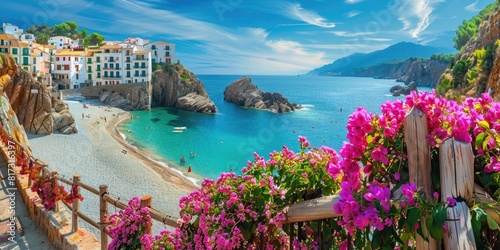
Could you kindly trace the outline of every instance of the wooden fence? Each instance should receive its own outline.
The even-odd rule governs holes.
[[[72,179],[65,178],[58,175],[57,171],[49,169],[47,165],[42,161],[34,158],[35,167],[42,167],[42,174],[47,174],[55,178],[56,180],[71,186],[75,185],[77,188],[77,193],[79,194],[81,188],[99,196],[99,221],[94,220],[80,211],[80,200],[76,197],[71,204],[64,201],[60,201],[71,211],[72,217],[72,233],[78,231],[79,225],[78,219],[81,219],[100,231],[101,250],[108,249],[108,240],[106,220],[109,205],[115,206],[116,208],[123,209],[127,208],[129,205],[116,198],[112,197],[108,191],[108,185],[102,185],[97,189],[81,181],[80,175],[74,175]],[[148,195],[141,197],[141,207],[148,207],[152,219],[172,227],[178,227],[177,220],[179,219],[160,211],[152,208],[152,201],[151,196]],[[22,145],[14,141],[10,141],[15,143],[17,150],[22,150],[23,154],[30,158],[30,150],[25,149]],[[4,160],[9,161],[6,157],[8,154],[6,144],[1,149]],[[29,179],[27,188],[32,187],[31,179]],[[59,211],[59,201],[56,205],[55,212]],[[151,234],[151,228],[147,229]]]
[[[475,241],[471,226],[469,206],[473,204],[476,199],[483,203],[495,204],[496,202],[479,186],[474,183],[474,157],[471,144],[450,139],[446,139],[439,145],[439,155],[441,196],[444,202],[447,197],[454,197],[458,201],[454,207],[448,207],[446,225],[449,232],[444,236],[443,245],[446,250],[456,249],[461,250],[476,249]],[[428,128],[426,114],[415,108],[405,116],[405,141],[407,145],[407,153],[410,182],[413,182],[431,198],[434,191],[432,187],[430,150],[427,140]],[[284,209],[290,228],[298,230],[297,236],[303,229],[301,223],[343,216],[334,212],[332,208],[341,198],[337,195],[332,195],[311,200],[303,201]],[[426,231],[426,227],[422,227],[425,235],[429,237],[429,241],[424,241],[417,233],[416,238],[417,242],[416,247],[420,250],[436,250],[442,248],[441,243],[434,240]],[[493,209],[486,209],[486,213],[500,224],[500,215]],[[317,237],[317,242],[321,244],[320,233]],[[294,237],[293,231],[290,240]],[[500,207],[496,207],[499,211]]]
[[[441,142],[439,149],[440,163],[441,198],[452,197],[458,200],[456,206],[447,208],[448,218],[446,222],[449,233],[444,236],[444,249],[475,249],[475,243],[470,220],[469,206],[473,204],[475,199],[483,203],[496,203],[480,186],[474,184],[473,162],[474,158],[471,144],[449,139]],[[431,174],[430,149],[426,138],[428,134],[427,117],[419,109],[414,109],[405,117],[405,139],[408,151],[407,153],[410,181],[416,183],[418,187],[430,196],[433,192]],[[79,175],[74,175],[71,180],[59,176],[56,171],[50,171],[45,163],[39,160],[35,160],[36,166],[42,166],[44,172],[53,176],[60,182],[78,187],[78,192],[82,188],[100,197],[99,215],[99,221],[94,220],[81,212],[79,200],[75,199],[71,205],[63,202],[72,213],[72,231],[76,232],[79,226],[78,219],[81,219],[96,228],[100,230],[101,249],[107,249],[108,241],[107,228],[105,217],[108,212],[108,206],[111,205],[124,210],[128,205],[108,194],[108,186],[102,185],[97,189],[82,182]],[[333,195],[296,203],[285,208],[287,226],[290,230],[290,241],[301,236],[303,222],[318,221],[318,231],[323,220],[343,216],[334,212],[333,207],[341,198],[337,195]],[[141,200],[141,206],[150,208],[151,218],[164,224],[174,227],[178,227],[176,218],[151,207],[151,196],[143,196]],[[417,249],[429,249],[434,250],[441,249],[441,242],[437,242],[430,237],[428,242],[423,240],[420,236],[416,234],[417,244]],[[486,209],[486,213],[500,224],[500,217],[494,209]],[[321,234],[317,235],[318,241],[321,245]],[[7,153],[3,146],[3,155]],[[31,151],[22,149],[25,153]],[[29,183],[28,188],[32,185]],[[424,234],[428,235],[425,230]]]

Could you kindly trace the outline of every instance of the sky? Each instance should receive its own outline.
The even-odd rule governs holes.
[[[494,0],[388,0],[309,0],[297,1],[275,0],[65,0],[22,0],[3,3],[0,19],[26,29],[33,24],[43,24],[52,25],[70,20],[77,22],[81,28],[86,28],[90,33],[95,32],[103,34],[107,40],[123,40],[128,37],[148,38],[152,41],[166,41],[176,45],[175,58],[196,74],[273,75],[287,75],[302,74],[342,57],[358,52],[364,53],[382,49],[396,43],[404,41],[445,48],[451,53],[455,31],[462,21],[475,15]]]

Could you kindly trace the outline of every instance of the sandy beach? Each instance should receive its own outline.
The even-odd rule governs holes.
[[[103,106],[99,102],[91,101],[86,109],[81,102],[67,101],[71,112],[75,118],[79,130],[78,134],[66,135],[56,133],[47,136],[29,135],[29,140],[34,156],[48,164],[50,169],[57,170],[60,175],[70,178],[75,174],[79,174],[82,181],[96,188],[103,184],[107,184],[111,195],[118,197],[125,202],[134,196],[151,195],[154,208],[177,217],[178,213],[178,202],[180,198],[196,188],[192,181],[184,177],[179,173],[150,159],[147,154],[126,143],[115,128],[120,121],[130,119],[130,113],[113,107]],[[99,212],[98,197],[88,192],[83,192],[84,200],[81,204],[82,211],[97,220]],[[166,226],[154,222],[154,231],[157,232]],[[109,213],[118,212],[114,207],[110,206]]]

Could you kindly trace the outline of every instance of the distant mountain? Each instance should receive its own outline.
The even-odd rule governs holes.
[[[336,75],[351,76],[354,69],[365,68],[386,62],[403,61],[411,57],[428,58],[433,54],[443,53],[443,50],[433,47],[421,45],[409,42],[400,42],[384,49],[368,53],[356,53],[339,59],[330,64],[325,65],[319,68],[315,69],[308,73],[310,75]]]

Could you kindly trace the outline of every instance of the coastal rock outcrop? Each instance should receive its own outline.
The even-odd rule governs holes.
[[[99,91],[99,100],[104,103],[109,105],[115,107],[125,110],[150,110],[151,107],[150,102],[151,85],[144,83],[133,83],[129,84],[112,85],[102,86]],[[92,98],[91,94],[82,93],[83,96],[88,96]],[[83,89],[82,92],[86,92]]]
[[[411,82],[410,84],[406,86],[398,85],[391,87],[390,92],[391,92],[393,96],[407,95],[410,94],[411,91],[415,91],[417,88],[416,89],[416,84],[415,82]]]
[[[182,64],[178,63],[173,65],[163,65],[162,68],[154,72],[152,78],[152,96],[153,102],[161,106],[168,107],[174,107],[191,111],[206,113],[217,113],[217,108],[213,102],[209,97],[203,84],[193,73],[188,70],[187,71]]]
[[[243,77],[235,81],[225,88],[224,95],[224,100],[230,102],[240,105],[247,108],[252,108],[264,110],[268,110],[279,113],[291,112],[297,109],[301,108],[301,106],[294,103],[289,102],[288,99],[277,93],[264,92],[258,89],[252,82],[251,78]]]
[[[432,87],[436,86],[439,81],[440,77],[449,65],[448,61],[433,59],[411,58],[405,61],[393,63],[384,63],[364,69],[357,69],[352,72],[352,76],[363,77],[373,77],[379,79],[396,79],[396,81],[408,84],[412,82],[416,82],[417,86],[427,86]]]
[[[49,134],[55,131],[64,132],[60,129],[70,125],[71,129],[65,129],[65,133],[77,133],[77,129],[74,123],[74,119],[66,106],[63,102],[53,98],[47,87],[34,79],[29,72],[23,69],[17,68],[9,82],[4,86],[3,90],[8,98],[13,111],[17,114],[17,119],[27,132],[34,134]],[[2,60],[5,67],[10,67],[5,62],[13,59],[10,55],[2,54]],[[54,117],[64,117],[63,121],[58,118],[56,127],[54,124]]]

